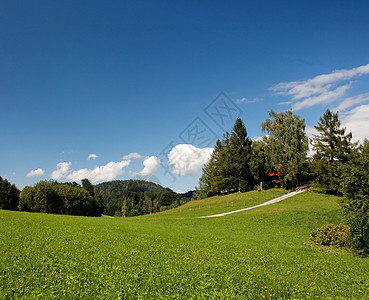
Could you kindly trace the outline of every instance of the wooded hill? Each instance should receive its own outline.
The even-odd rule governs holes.
[[[175,194],[173,190],[161,186],[161,185],[151,182],[143,180],[116,180],[112,181],[105,182],[95,185],[96,189],[103,194],[105,201],[105,205],[106,209],[105,213],[111,214],[110,210],[112,210],[119,206],[119,199],[123,196],[129,198],[132,194],[137,193],[145,193],[143,192],[158,193],[163,192]]]

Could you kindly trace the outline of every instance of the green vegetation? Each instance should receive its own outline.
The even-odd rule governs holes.
[[[239,117],[237,119],[231,133],[226,132],[224,135],[222,140],[217,140],[214,150],[209,161],[203,168],[203,173],[199,181],[200,191],[199,193],[206,196],[219,195],[226,192],[227,193],[240,191],[243,192],[252,189],[254,183],[254,179],[249,166],[252,153],[251,140],[247,136],[246,128],[243,122]]]
[[[291,110],[277,113],[272,110],[269,111],[269,116],[263,124],[262,122],[262,130],[268,134],[264,139],[266,151],[266,164],[269,171],[275,170],[283,180],[282,183],[285,188],[294,188],[303,182],[306,171],[305,165],[308,146],[308,139],[305,132],[305,121],[295,114],[293,114]]]
[[[341,186],[341,190],[344,196],[341,202],[344,212],[347,224],[350,225],[351,241],[353,249],[358,255],[365,256],[369,255],[369,141],[365,140],[362,146],[359,148],[359,152],[354,154],[348,163],[344,166]]]
[[[115,211],[115,216],[120,216],[127,217],[155,213],[180,206],[189,200],[182,198],[182,196],[176,193],[164,192],[150,193],[152,192],[145,192],[143,193],[131,193],[129,197],[123,196],[119,198],[118,207],[120,207],[120,211]]]
[[[327,246],[331,246],[339,248],[347,248],[351,246],[349,235],[349,225],[340,225],[336,226],[333,224],[329,224],[321,227],[312,231],[309,242],[314,245]]]
[[[82,179],[82,187],[75,182],[71,183],[59,183],[55,181],[41,181],[34,186],[33,187],[27,186],[21,191],[18,209],[24,211],[72,215],[93,216],[101,216],[103,209],[104,200],[102,196],[99,192],[95,191],[94,186],[86,179]]]
[[[324,187],[329,193],[338,193],[339,189],[342,166],[348,161],[352,152],[355,148],[356,144],[351,143],[352,136],[351,132],[345,135],[345,129],[341,128],[341,124],[337,113],[333,113],[328,109],[323,115],[318,123],[318,125],[314,126],[318,133],[313,139],[313,147],[316,152],[313,157],[313,165],[316,178],[319,180],[320,185]]]
[[[223,139],[216,142],[215,148],[208,163],[204,166],[202,175],[199,181],[199,188],[198,197],[210,196],[239,191],[244,192],[252,189],[256,182],[260,182],[260,188],[261,190],[263,181],[270,183],[267,176],[268,172],[275,172],[280,179],[280,181],[285,188],[295,188],[307,179],[306,156],[308,148],[308,139],[305,133],[305,121],[291,111],[276,113],[272,109],[267,119],[262,125],[262,130],[268,134],[262,140],[253,142],[247,137],[246,127],[241,119],[237,118],[231,133],[225,132]]]
[[[11,184],[7,179],[3,179],[0,175],[0,209],[15,210],[17,209],[19,201],[19,196],[20,192],[18,188],[13,184]]]
[[[96,185],[95,188],[103,194],[105,201],[105,205],[104,214],[111,215],[121,214],[122,210],[122,201],[121,197],[130,198],[132,193],[142,193],[146,192],[155,194],[160,192],[171,193],[175,194],[171,189],[162,187],[161,185],[146,181],[142,180],[113,180],[115,181],[104,182]]]
[[[252,206],[262,199],[268,200],[270,191],[238,193],[221,197],[192,201],[181,208],[157,214],[130,218],[93,218],[20,212],[0,211],[0,299],[31,298],[55,299],[80,297],[98,299],[202,299],[206,298],[221,299],[339,299],[364,299],[369,297],[369,260],[353,256],[349,251],[332,248],[305,245],[311,230],[328,223],[341,224],[340,208],[337,202],[340,198],[317,191],[309,191],[275,204],[219,218],[198,219],[194,216],[216,213],[225,206],[232,211],[231,201],[236,208],[246,202],[246,206]],[[207,207],[209,203],[217,203],[212,207]],[[282,194],[284,190],[273,190]]]

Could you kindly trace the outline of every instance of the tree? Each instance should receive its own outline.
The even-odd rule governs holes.
[[[229,162],[229,157],[227,157],[227,152],[229,155],[229,135],[225,133],[223,141],[218,139],[215,146],[214,150],[210,158],[208,163],[203,167],[203,171],[202,175],[199,180],[199,187],[200,191],[205,191],[207,196],[218,195],[225,191],[230,192],[231,188],[231,183],[235,181],[235,178],[230,177],[229,173],[229,169],[226,167]]]
[[[262,131],[267,133],[269,135],[263,139],[266,143],[267,163],[269,170],[276,170],[283,179],[283,185],[287,188],[292,188],[297,186],[302,180],[305,170],[306,155],[308,148],[308,139],[305,133],[305,121],[295,114],[293,114],[291,110],[284,112],[276,113],[272,110],[269,111],[269,116],[263,124],[262,122]]]
[[[13,184],[11,184],[7,179],[3,179],[0,175],[0,209],[15,210],[17,209],[19,202],[19,196],[20,192],[18,188]]]
[[[354,252],[361,256],[367,256],[369,253],[369,171],[369,141],[365,140],[363,144],[359,149],[359,153],[353,153],[349,161],[343,167],[341,188],[344,198],[341,202],[344,211],[344,215],[348,225],[350,226],[350,234],[351,242]]]
[[[55,181],[40,181],[34,187],[26,186],[20,194],[19,209],[34,212],[38,212],[60,214],[80,215],[87,216],[101,216],[103,209],[103,204],[104,200],[101,193],[95,191],[93,185],[89,184],[88,180],[84,182],[85,188],[75,183],[59,183]]]
[[[345,134],[345,129],[341,128],[341,124],[337,113],[333,113],[328,109],[319,120],[318,124],[314,127],[318,132],[318,134],[314,135],[312,140],[313,148],[315,151],[313,158],[313,164],[314,172],[320,183],[329,193],[337,193],[339,190],[340,177],[343,164],[347,162],[351,153],[355,148],[355,144],[351,143],[352,135],[351,133]]]
[[[34,186],[35,191],[33,195],[34,199],[34,207],[35,211],[45,213],[62,213],[63,207],[62,199],[59,195],[54,188],[54,182],[48,181],[41,181]]]
[[[266,143],[262,140],[258,141],[253,141],[252,144],[252,157],[250,163],[250,168],[256,180],[259,181],[260,185],[260,190],[263,190],[263,183],[267,178],[268,170],[267,166],[267,162]]]
[[[91,197],[95,197],[95,191],[94,187],[91,183],[87,178],[81,180],[82,186],[82,188],[88,192]]]
[[[198,195],[203,194],[204,190],[208,196],[219,194],[227,192],[228,193],[236,191],[245,191],[253,186],[253,177],[251,173],[249,164],[252,154],[251,141],[247,136],[246,128],[242,120],[239,117],[236,121],[231,133],[226,132],[223,136],[223,140],[217,140],[214,150],[208,163],[203,168],[203,172],[199,182],[199,190]]]
[[[230,136],[231,167],[231,172],[237,181],[237,185],[236,189],[243,192],[252,188],[253,182],[253,176],[250,170],[250,164],[252,153],[252,144],[251,140],[247,136],[247,131],[245,126],[243,122],[240,118],[237,118]]]

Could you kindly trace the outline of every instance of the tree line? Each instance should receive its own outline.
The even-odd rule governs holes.
[[[61,214],[88,216],[101,216],[104,206],[104,199],[101,193],[97,191],[88,179],[82,179],[82,186],[74,182],[70,183],[60,183],[56,181],[41,181],[32,187],[27,185],[20,194],[18,209],[22,211]]]
[[[215,148],[208,163],[204,166],[202,175],[199,181],[198,195],[208,197],[206,196],[219,195],[224,193],[237,192],[242,192],[250,190],[258,183],[261,190],[263,187],[263,183],[270,183],[270,174],[275,174],[275,177],[282,179],[281,183],[286,188],[293,188],[307,180],[309,171],[306,164],[306,155],[308,148],[308,139],[305,133],[305,121],[290,111],[277,113],[271,110],[267,119],[262,125],[262,131],[268,134],[260,140],[252,141],[247,135],[247,131],[245,125],[241,119],[237,118],[231,133],[227,132],[223,135],[223,139],[216,142]]]
[[[176,207],[189,201],[190,199],[182,196],[169,189],[154,183],[141,180],[118,180],[93,186],[88,179],[83,179],[80,184],[73,182],[69,182],[61,183],[53,180],[47,181],[41,181],[32,186],[27,186],[21,191],[7,180],[0,177],[0,209],[16,210],[34,212],[75,215],[88,216],[101,216],[102,214],[127,217],[155,213]]]
[[[338,114],[327,110],[314,128],[318,131],[310,141],[314,152],[313,156],[309,158],[307,154],[309,147],[309,141],[305,131],[305,120],[301,118],[290,110],[277,113],[271,110],[267,119],[261,125],[262,131],[267,134],[261,139],[253,141],[248,137],[245,125],[241,119],[237,119],[230,133],[226,132],[221,140],[217,140],[214,151],[209,161],[203,168],[203,173],[199,180],[198,197],[217,195],[233,192],[242,192],[253,189],[257,185],[261,189],[271,183],[280,183],[284,188],[292,189],[304,183],[316,179],[330,193],[340,194],[340,180],[343,166],[350,158],[352,153],[357,152],[357,144],[351,142],[352,137],[351,133],[346,134],[341,125]]]
[[[118,205],[121,211],[115,213],[116,216],[120,216],[127,217],[155,213],[163,211],[177,207],[189,201],[180,195],[175,193],[167,192],[156,192],[156,193],[145,191],[147,192],[132,193],[128,196],[123,195],[119,198]]]

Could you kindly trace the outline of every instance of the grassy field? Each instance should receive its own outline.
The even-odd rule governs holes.
[[[199,219],[194,217],[233,210],[257,204],[283,194],[282,189],[269,191],[238,194],[191,202],[180,208],[155,215],[123,219],[78,217],[18,212],[0,211],[0,299],[64,298],[141,299],[283,299],[369,299],[369,259],[361,259],[344,250],[305,246],[311,230],[327,223],[340,224],[341,218],[337,198],[314,191],[309,191],[275,204],[219,218]]]

